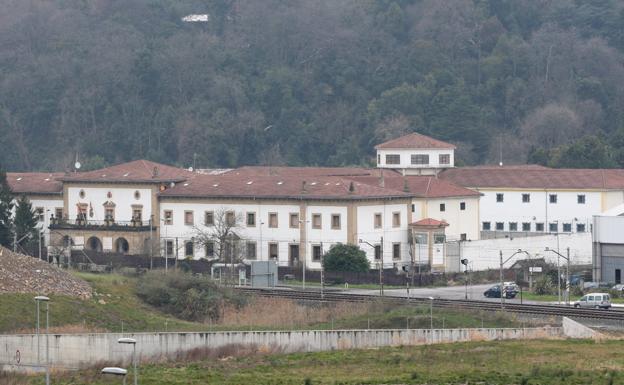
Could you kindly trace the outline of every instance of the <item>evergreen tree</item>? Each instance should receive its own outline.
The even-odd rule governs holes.
[[[0,169],[0,245],[10,247],[13,241],[12,224],[12,211],[13,207],[11,191],[10,191],[4,170]]]
[[[20,245],[23,246],[29,243],[36,242],[39,232],[37,227],[38,219],[32,208],[31,204],[27,197],[22,195],[17,202],[16,206],[14,222],[15,233]]]

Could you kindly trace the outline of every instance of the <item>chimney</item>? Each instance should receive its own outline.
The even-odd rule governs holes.
[[[410,191],[408,184],[407,179],[404,178],[404,182],[403,191],[407,193],[411,192]]]
[[[355,192],[355,189],[353,181],[351,181],[349,187],[349,193],[351,194]]]
[[[383,168],[382,170],[381,168],[380,177],[379,186],[383,188],[385,187],[384,172]]]
[[[306,185],[306,181],[304,181],[306,180],[302,181],[302,193],[307,193]]]
[[[153,169],[152,177],[154,178],[158,177],[159,171],[158,172],[158,167],[155,166]]]

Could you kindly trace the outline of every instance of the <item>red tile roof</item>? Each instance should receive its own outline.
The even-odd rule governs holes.
[[[409,225],[413,226],[434,227],[445,227],[449,225],[447,222],[434,219],[430,218],[425,218],[418,221],[414,222]]]
[[[555,169],[540,167],[495,166],[491,167],[465,167],[445,170],[439,174],[440,178],[465,187],[474,188],[515,188],[538,189],[597,189],[601,190],[624,189],[624,170],[620,169]]]
[[[417,133],[411,133],[375,146],[376,149],[456,149],[455,145],[448,143]]]
[[[460,186],[446,180],[439,179],[435,176],[402,176],[396,173],[384,173],[383,183],[385,187],[391,189],[408,193],[415,197],[428,198],[461,197],[480,196],[479,192]],[[380,186],[381,182],[381,177],[353,177],[349,179],[372,185]]]
[[[305,176],[309,177],[316,176],[362,176],[379,175],[380,169],[353,167],[304,167],[270,166],[244,166],[227,172],[228,175],[253,176]]]
[[[7,182],[11,190],[15,194],[62,194],[62,183],[57,179],[63,175],[63,173],[50,173],[33,172],[29,173],[7,173]]]
[[[147,183],[178,182],[183,181],[194,175],[191,171],[146,160],[137,160],[93,171],[73,173],[60,178],[61,181],[82,182],[105,182],[128,183]]]
[[[295,176],[291,175],[273,176],[243,176],[228,173],[224,175],[197,175],[193,178],[177,185],[160,193],[160,197],[188,197],[217,198],[232,197],[257,199],[255,198],[308,199],[369,199],[410,198],[413,194],[363,183],[342,177],[322,176]]]

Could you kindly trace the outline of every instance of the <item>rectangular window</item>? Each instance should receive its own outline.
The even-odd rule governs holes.
[[[445,204],[443,203],[442,202],[439,206],[439,208],[440,212],[444,212],[445,210]]]
[[[439,164],[442,165],[446,165],[450,164],[450,154],[440,154],[439,157]]]
[[[212,241],[208,241],[205,246],[205,253],[207,258],[211,258],[215,256],[215,243]]]
[[[63,208],[55,208],[55,215],[56,219],[62,219],[63,217]]]
[[[256,258],[257,251],[256,246],[256,242],[247,242],[246,247],[246,259],[251,260],[255,260]]]
[[[429,163],[429,155],[425,154],[415,154],[411,155],[411,164],[414,165],[428,165]]]
[[[185,257],[193,257],[194,255],[194,245],[192,241],[187,241],[185,244]]]
[[[535,231],[538,232],[543,232],[544,230],[544,223],[536,223],[535,226]]]
[[[434,234],[434,244],[440,244],[445,242],[446,238],[445,239],[445,234],[441,233],[436,233],[438,234]]]
[[[563,232],[570,232],[572,231],[572,227],[571,223],[564,223],[563,226]]]
[[[585,232],[585,224],[577,223],[576,227],[576,231],[580,233],[581,232]]]
[[[577,195],[577,203],[580,204],[585,204],[586,201],[585,196],[584,194],[580,195]]]
[[[381,245],[375,245],[374,250],[374,259],[376,260],[380,260],[381,258]]]
[[[276,243],[270,243],[268,244],[269,252],[269,258],[272,259],[277,260],[279,256],[278,253],[278,244]]]
[[[254,212],[247,212],[246,217],[246,221],[247,227],[255,227],[256,225],[256,213]]]
[[[549,194],[549,202],[552,204],[556,204],[557,202],[557,195],[555,194]]]
[[[491,222],[483,222],[482,225],[482,230],[486,231],[490,231],[491,229]]]
[[[503,231],[504,229],[504,223],[502,222],[496,222],[496,230],[499,231]]]
[[[204,225],[207,226],[214,226],[214,212],[212,211],[206,211],[204,217]]]
[[[558,223],[554,222],[555,223],[550,223],[549,226],[549,232],[558,232]]]
[[[297,213],[290,213],[289,216],[289,227],[292,228],[299,228],[299,214]]]
[[[334,229],[340,229],[341,227],[341,218],[340,214],[332,214],[331,217],[331,228]]]
[[[526,193],[525,193],[523,194],[522,195],[522,202],[525,203],[530,203],[530,194]]]
[[[226,212],[225,218],[227,226],[231,226],[232,227],[236,225],[236,219],[235,214],[233,211],[230,211]]]
[[[393,259],[395,260],[399,260],[401,257],[401,244],[399,243],[393,243]]]
[[[382,214],[380,213],[375,213],[374,216],[374,228],[381,228],[382,226]]]
[[[466,203],[464,202],[460,202],[460,210],[465,210],[466,208]]]
[[[193,211],[185,211],[184,214],[184,221],[185,225],[190,225],[190,226],[194,225],[194,215]]]
[[[164,213],[164,224],[167,225],[172,225],[173,223],[173,214],[172,210],[165,210]]]
[[[398,154],[387,154],[386,157],[386,164],[392,165],[396,165],[400,164],[400,155]]]
[[[314,261],[316,262],[321,260],[321,251],[322,253],[321,246],[319,245],[313,245],[312,248],[312,261]]]
[[[112,207],[106,207],[105,210],[105,220],[112,221],[114,221],[115,215],[115,209]]]
[[[411,204],[411,212],[414,213],[415,211],[415,204]]]
[[[504,194],[502,193],[497,193],[496,196],[496,202],[504,202]]]
[[[467,234],[465,233],[461,233],[460,236],[460,241],[466,241],[467,239]]]
[[[268,222],[269,228],[277,228],[278,226],[278,217],[277,213],[269,213],[268,215],[269,217]]]
[[[43,222],[45,218],[45,212],[43,207],[37,207],[36,209],[35,207],[35,212],[37,219],[39,222]]]
[[[394,212],[393,215],[393,227],[400,227],[401,223],[400,217],[400,213],[398,212]]]
[[[379,154],[377,154],[377,165],[380,165],[381,161],[381,155]]]
[[[517,231],[518,228],[517,223],[518,222],[509,222],[509,231]]]
[[[531,223],[525,222],[523,222],[522,225],[522,231],[529,232],[527,231],[531,231]]]
[[[133,214],[132,215],[133,220],[138,221],[142,221],[142,209],[140,208],[134,208],[132,211]]]
[[[167,257],[171,257],[174,256],[174,245],[173,240],[166,240],[165,243],[165,253]]]
[[[322,227],[322,219],[321,214],[315,213],[316,214],[312,214],[312,228],[315,229],[321,229]]]

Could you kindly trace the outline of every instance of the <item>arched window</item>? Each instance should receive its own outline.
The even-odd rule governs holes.
[[[129,245],[128,241],[125,238],[121,237],[116,240],[115,245],[115,250],[117,253],[126,254],[129,252]]]

